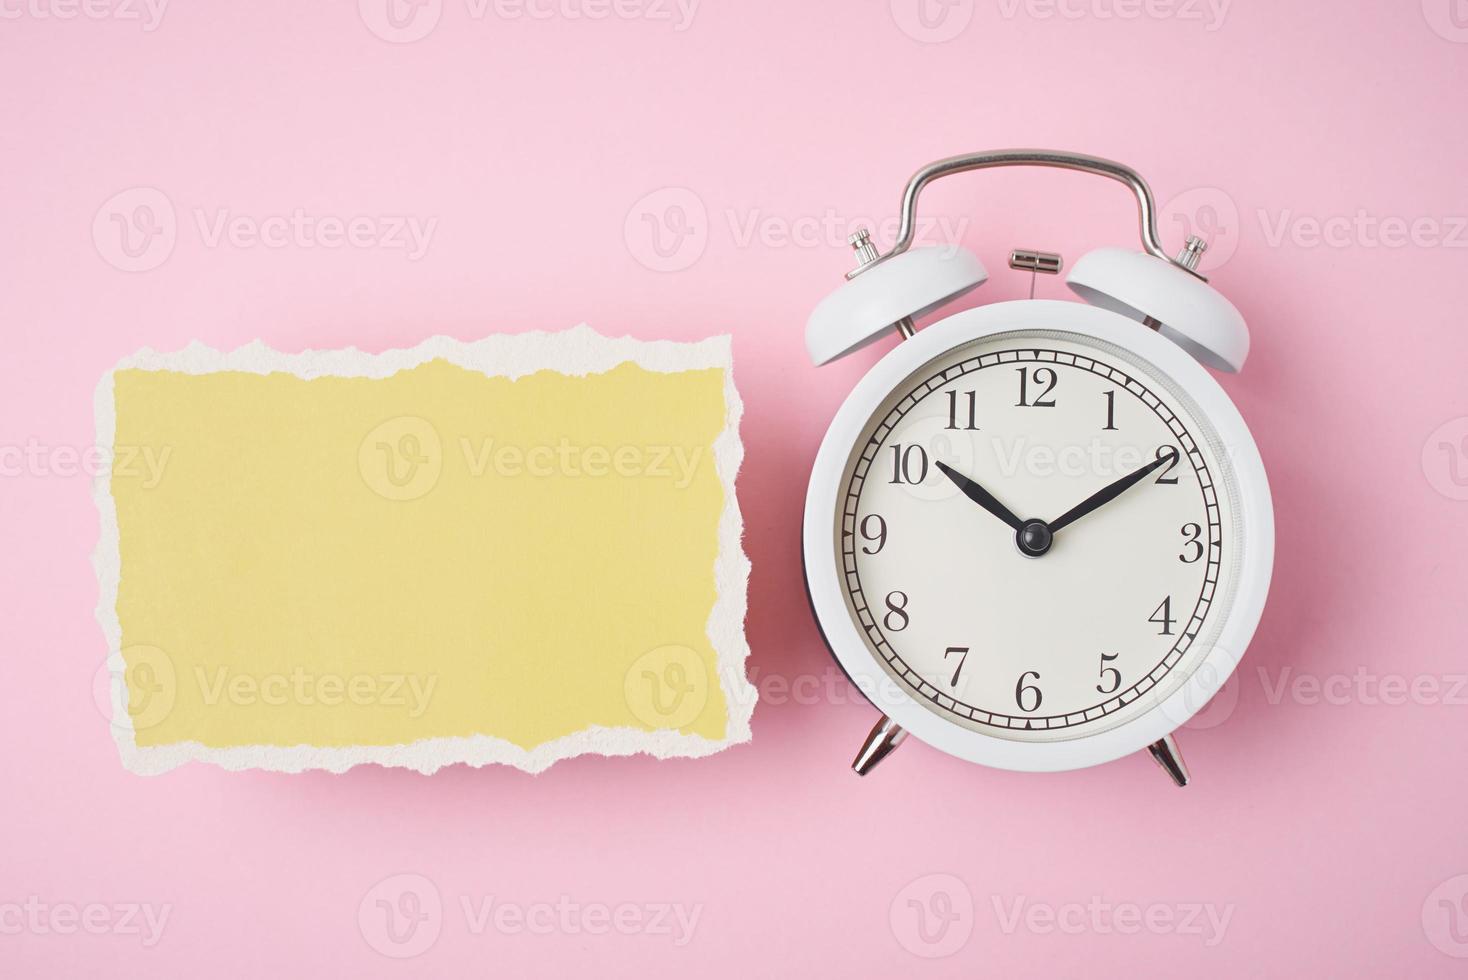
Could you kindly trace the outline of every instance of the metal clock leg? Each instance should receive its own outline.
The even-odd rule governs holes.
[[[906,731],[883,715],[870,732],[852,764],[853,770],[859,775],[864,776],[904,740],[907,735]]]
[[[1162,739],[1151,744],[1148,748],[1151,755],[1159,765],[1171,778],[1178,787],[1183,787],[1188,784],[1190,777],[1181,753],[1173,736],[1169,734]]]

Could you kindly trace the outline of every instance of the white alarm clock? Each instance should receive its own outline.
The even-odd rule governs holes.
[[[905,189],[898,241],[880,256],[864,231],[852,237],[859,268],[811,314],[805,337],[813,362],[822,365],[895,330],[904,338],[862,378],[833,419],[813,466],[804,512],[803,559],[812,608],[835,659],[883,714],[852,764],[863,775],[911,733],[929,745],[969,761],[1015,770],[1056,771],[1095,765],[1146,748],[1180,786],[1189,776],[1172,734],[1223,686],[1253,635],[1266,598],[1273,564],[1273,512],[1266,474],[1248,427],[1208,369],[1237,371],[1248,353],[1248,332],[1239,312],[1195,270],[1205,244],[1194,236],[1175,260],[1158,242],[1151,190],[1134,170],[1112,161],[1055,151],[1007,150],[953,157],[922,168]],[[1066,168],[1119,179],[1137,195],[1144,252],[1103,247],[1076,262],[1066,280],[1084,303],[1027,299],[964,310],[917,331],[913,321],[978,286],[988,277],[977,257],[960,247],[911,248],[917,199],[925,184],[947,174],[1016,164]],[[1015,250],[1009,265],[1033,274],[1062,270],[1060,255]]]

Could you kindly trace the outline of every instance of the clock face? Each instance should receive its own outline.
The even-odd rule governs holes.
[[[836,560],[849,614],[886,672],[916,700],[950,721],[1000,738],[1058,742],[1110,729],[1150,709],[1178,688],[1202,661],[1228,614],[1239,541],[1233,473],[1215,431],[1175,384],[1131,352],[1070,332],[1032,331],[990,336],[949,351],[912,374],[876,409],[853,447],[840,484]]]

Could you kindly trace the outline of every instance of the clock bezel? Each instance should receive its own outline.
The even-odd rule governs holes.
[[[1140,750],[1180,727],[1216,693],[1233,673],[1259,622],[1272,574],[1274,538],[1272,505],[1266,474],[1252,435],[1233,403],[1211,375],[1182,348],[1122,315],[1077,303],[1051,300],[1018,300],[962,311],[923,329],[884,356],[857,384],[831,422],[814,463],[805,506],[803,544],[806,583],[813,609],[829,648],[846,673],[863,692],[882,691],[880,710],[914,736],[947,753],[985,765],[1021,771],[1058,771],[1097,765]],[[1149,364],[1187,394],[1226,450],[1220,464],[1231,467],[1236,493],[1239,550],[1233,600],[1210,648],[1181,687],[1142,713],[1114,727],[1057,741],[1015,741],[968,728],[946,718],[893,682],[850,616],[840,582],[836,515],[841,502],[842,478],[851,450],[880,404],[917,369],[957,347],[1001,333],[1044,330],[1067,331],[1120,347]]]

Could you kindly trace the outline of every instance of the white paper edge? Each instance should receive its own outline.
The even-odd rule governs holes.
[[[412,348],[372,354],[354,349],[283,353],[257,341],[226,353],[195,342],[179,352],[159,353],[147,347],[123,359],[100,380],[95,395],[97,443],[105,452],[92,489],[100,520],[100,538],[92,559],[100,586],[97,618],[107,639],[111,726],[125,768],[141,775],[161,774],[190,761],[209,762],[230,770],[255,769],[285,772],[320,770],[339,772],[367,762],[431,773],[446,765],[501,763],[535,774],[564,759],[586,754],[620,756],[644,753],[660,758],[703,757],[749,740],[757,693],[746,677],[747,643],[744,632],[750,564],[742,549],[743,522],[734,487],[744,452],[738,435],[743,406],[733,381],[731,340],[726,334],[691,343],[605,337],[583,324],[566,331],[494,335],[469,343],[437,335]],[[430,738],[396,746],[245,746],[217,749],[195,742],[139,747],[126,705],[121,638],[117,602],[121,571],[116,506],[110,490],[115,428],[114,374],[125,369],[164,370],[192,374],[233,371],[263,374],[283,372],[307,379],[326,376],[382,378],[436,359],[496,377],[520,377],[543,369],[578,376],[605,372],[624,362],[665,373],[707,368],[725,369],[726,424],[712,446],[724,495],[714,572],[717,595],[706,626],[729,716],[723,740],[677,732],[591,726],[528,750],[492,736]]]

